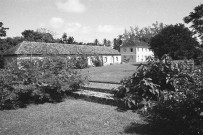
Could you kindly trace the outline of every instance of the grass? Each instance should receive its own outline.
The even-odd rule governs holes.
[[[137,66],[136,66],[129,64],[114,64],[116,65],[111,65],[99,67],[91,67],[86,69],[82,69],[81,71],[82,75],[84,75],[88,76],[89,80],[92,81],[110,82],[120,82],[122,79],[131,75],[136,71]]]
[[[124,135],[130,132],[126,133],[125,128],[132,123],[142,123],[142,121],[138,114],[134,113],[131,111],[120,112],[116,110],[116,107],[94,103],[89,102],[80,100],[70,99],[65,100],[67,101],[56,104],[52,104],[48,103],[40,105],[31,105],[26,108],[22,109],[14,110],[8,110],[0,111],[0,134],[5,135],[23,135],[27,134],[38,135],[43,135],[47,134],[54,135],[82,135],[80,134],[89,135],[115,135],[120,134]]]

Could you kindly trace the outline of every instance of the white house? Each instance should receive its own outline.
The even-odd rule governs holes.
[[[153,52],[149,49],[149,45],[147,43],[140,41],[136,41],[135,44],[127,45],[123,45],[120,47],[120,51],[122,60],[120,61],[125,62],[135,63],[138,62],[145,62],[147,57],[153,55]]]
[[[9,62],[15,61],[20,62],[21,59],[30,59],[31,57],[34,59],[43,59],[44,55],[57,55],[61,56],[70,57],[74,55],[85,55],[87,58],[88,65],[93,65],[92,60],[95,56],[99,56],[99,58],[102,62],[103,65],[108,65],[112,64],[121,63],[121,55],[118,51],[111,48],[112,47],[98,46],[81,45],[69,44],[52,43],[36,42],[31,42],[25,41],[10,49],[3,54],[4,58],[4,62],[6,66]]]

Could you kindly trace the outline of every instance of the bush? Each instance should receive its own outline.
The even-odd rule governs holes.
[[[65,95],[70,91],[78,89],[85,81],[79,73],[74,68],[74,61],[70,60],[60,57],[46,57],[42,60],[37,59],[33,60],[22,60],[20,64],[20,68],[12,65],[6,69],[1,69],[0,80],[0,109],[8,109],[15,108],[19,106],[23,106],[30,103],[58,102],[64,99]]]
[[[72,60],[74,64],[74,68],[79,69],[83,69],[88,67],[88,60],[86,55],[82,54],[83,55],[72,56],[71,59]]]
[[[97,55],[96,55],[92,57],[91,56],[91,60],[94,66],[98,67],[103,65],[101,58]]]
[[[140,65],[135,73],[130,77],[121,81],[125,89],[121,91],[127,91],[123,95],[124,99],[126,103],[129,108],[136,108],[143,107],[141,112],[146,119],[152,126],[157,127],[162,126],[163,130],[171,134],[180,134],[184,135],[189,134],[197,135],[203,133],[203,123],[202,116],[200,115],[203,110],[203,72],[203,67],[197,68],[195,69],[189,68],[187,62],[181,63],[173,63],[169,57],[166,54],[163,59],[159,60],[153,59],[149,59],[147,65]]]

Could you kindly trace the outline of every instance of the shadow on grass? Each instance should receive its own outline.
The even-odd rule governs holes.
[[[124,128],[124,133],[130,134],[134,134],[147,135],[171,135],[174,133],[168,132],[168,130],[165,130],[165,127],[162,127],[165,125],[153,126],[149,124],[148,124],[132,123],[131,124]]]

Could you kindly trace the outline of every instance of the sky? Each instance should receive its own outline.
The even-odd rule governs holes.
[[[151,25],[157,21],[166,24],[170,24],[183,23],[183,17],[187,16],[195,7],[203,2],[202,0],[0,0],[0,22],[4,23],[3,27],[8,27],[7,33],[7,37],[21,36],[21,33],[25,30],[36,30],[40,28],[45,28],[53,32],[55,38],[60,38],[64,32],[69,36],[73,36],[77,42],[92,42],[97,38],[101,43],[104,38],[111,40],[121,34],[123,34],[125,29],[129,29],[131,25],[133,27],[138,26],[139,28],[146,27]]]

